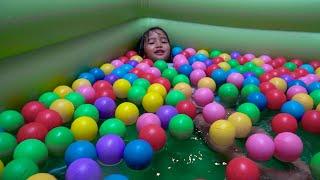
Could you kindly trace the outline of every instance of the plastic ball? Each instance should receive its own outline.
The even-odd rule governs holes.
[[[13,110],[7,110],[0,113],[0,127],[2,127],[5,131],[12,132],[16,131],[18,128],[24,124],[24,119],[22,115],[17,111]]]
[[[227,78],[227,82],[230,83],[231,83],[237,86],[237,88],[241,88],[242,86],[242,82],[243,84],[244,79],[243,75],[239,73],[231,73]]]
[[[176,90],[180,91],[185,95],[187,99],[191,98],[192,94],[192,88],[189,84],[185,83],[181,82],[183,83],[179,83],[175,85],[173,89]]]
[[[215,64],[211,64],[213,65],[208,66],[206,70],[205,71],[207,76],[211,77],[212,72],[216,70],[216,69],[220,69],[218,68],[220,67]]]
[[[303,86],[301,87],[307,88],[307,86],[303,81],[299,80],[293,80],[288,83],[288,87],[290,87],[296,85]]]
[[[12,156],[12,154],[14,150],[17,145],[17,141],[15,137],[9,133],[3,132],[1,132],[0,135],[0,160],[4,162],[5,163],[9,161]]]
[[[196,107],[191,101],[187,100],[183,101],[180,101],[176,106],[177,109],[179,114],[185,114],[192,118],[192,119],[196,117],[197,113]]]
[[[257,164],[253,161],[243,156],[240,157],[237,157],[231,160],[228,164],[226,168],[226,176],[228,180],[247,180],[249,176],[251,180],[259,180],[261,175],[260,169]]]
[[[221,101],[227,105],[231,105],[235,104],[238,98],[239,92],[239,91],[235,85],[230,83],[225,83],[219,88],[218,93],[218,94],[221,99]]]
[[[168,68],[164,70],[163,69],[162,76],[163,77],[167,79],[171,82],[172,82],[174,77],[179,74],[177,72],[174,68]]]
[[[59,156],[57,157],[63,156],[65,151],[68,147],[74,140],[74,136],[71,131],[71,130],[65,127],[57,127],[48,132],[48,133],[45,139],[45,143],[49,151],[49,153],[55,156]]]
[[[115,81],[113,85],[113,90],[118,98],[126,98],[129,90],[131,86],[129,81],[128,81],[124,79],[119,79]]]
[[[201,49],[197,51],[197,54],[202,54],[206,56],[207,57],[209,57],[209,55],[208,51],[204,49]]]
[[[270,90],[265,93],[267,100],[267,108],[268,108],[272,110],[279,110],[281,107],[286,101],[286,97],[284,93],[280,90],[276,89],[272,89]]]
[[[203,70],[199,69],[195,69],[197,70],[193,70],[190,75],[190,80],[193,85],[197,85],[198,81],[203,78],[206,77],[206,74]]]
[[[114,59],[111,63],[111,65],[112,65],[116,68],[121,66],[122,64],[123,66],[123,62],[117,59],[115,61]]]
[[[75,92],[73,92],[69,93],[69,94],[65,96],[65,99],[70,101],[74,106],[76,108],[85,103],[85,99],[83,95],[79,93]]]
[[[275,148],[275,146],[272,138],[265,134],[261,133],[257,133],[252,135],[247,139],[247,140],[245,144],[248,154],[248,156],[254,160],[261,161],[265,161],[269,160],[272,156],[274,152]]]
[[[218,63],[218,66],[225,71],[227,71],[231,69],[231,66],[226,62],[222,62]]]
[[[286,162],[292,162],[298,159],[300,156],[303,150],[303,144],[300,138],[296,135],[292,133],[288,132],[282,132],[284,133],[279,133],[274,139],[275,149],[274,156],[281,161]]]
[[[70,180],[75,180],[102,179],[103,175],[102,171],[98,163],[95,161],[91,159],[87,158],[82,158],[73,162],[69,165],[67,171],[66,169],[65,179]]]
[[[314,104],[314,106],[318,106],[318,105],[320,102],[320,90],[316,90],[310,93],[311,98],[312,97]]]
[[[158,109],[156,113],[159,118],[160,119],[162,128],[167,129],[168,127],[169,121],[170,123],[171,118],[178,114],[178,112],[176,108],[172,106],[168,105],[163,105],[165,106],[162,106]]]
[[[137,78],[138,80],[138,76],[132,73],[127,73],[129,74],[125,74],[123,77],[123,79],[127,80],[130,84],[134,84],[133,83]]]
[[[97,155],[96,150],[94,145],[88,141],[82,140],[74,142],[73,143],[69,145],[65,152],[64,160],[67,165],[71,165],[70,164],[78,159],[85,158],[91,158],[89,159],[95,160],[97,159]]]
[[[165,88],[162,84],[156,83],[155,83],[150,86],[149,87],[147,91],[147,93],[152,92],[158,93],[159,94],[164,98],[166,97],[167,93],[166,89]]]
[[[150,85],[150,82],[148,80],[141,78],[137,78],[139,79],[135,80],[132,86],[132,87],[137,86],[139,86],[145,89],[146,91]]]
[[[129,101],[134,103],[135,104],[140,105],[144,96],[146,95],[146,91],[143,87],[136,85],[134,86],[133,86],[129,89],[128,94],[128,99]]]
[[[188,60],[187,59],[184,55],[180,54],[176,56],[173,58],[173,64],[176,69],[178,69],[181,65],[186,64],[188,64]]]
[[[191,65],[187,64],[185,64],[181,65],[178,69],[178,72],[187,76],[189,76],[191,73],[193,69]]]
[[[314,82],[310,84],[309,85],[307,88],[309,93],[313,92],[315,90],[320,89],[320,82]]]
[[[218,103],[214,102],[206,105],[203,109],[203,116],[206,122],[210,124],[211,124],[217,120],[225,118],[226,114],[225,108],[221,105]]]
[[[112,84],[117,80],[121,77],[119,77],[116,75],[111,73],[107,75],[106,75],[104,79],[105,80],[109,82],[111,84]]]
[[[55,127],[59,126],[63,124],[63,121],[59,114],[55,111],[48,109],[46,109],[38,113],[34,121],[42,124],[49,130],[53,129]]]
[[[72,88],[75,92],[79,87],[86,86],[91,86],[91,84],[89,80],[82,78],[75,80],[72,84]]]
[[[284,132],[290,132],[294,133],[297,131],[298,125],[297,120],[291,115],[287,113],[280,113],[278,114],[272,118],[271,125],[273,131],[277,134]]]
[[[86,102],[89,103],[93,103],[95,100],[95,91],[93,87],[89,86],[84,86],[80,87],[75,91],[79,93],[84,97]]]
[[[89,117],[95,120],[96,121],[100,120],[99,119],[99,113],[98,109],[93,105],[91,104],[83,104],[79,106],[76,110],[74,114],[74,119],[76,119],[80,117],[85,116]]]
[[[137,55],[137,52],[133,50],[128,50],[130,51],[126,52],[125,56],[129,58],[134,57],[132,56]]]
[[[253,124],[257,123],[260,119],[260,112],[256,105],[252,103],[244,103],[240,105],[237,109],[237,111],[245,114],[250,117],[251,120]]]
[[[35,174],[29,177],[27,180],[45,180],[43,179],[48,180],[57,180],[54,176],[48,173],[39,173]]]
[[[216,89],[216,85],[213,79],[212,79],[208,77],[203,77],[205,78],[201,78],[198,82],[197,87],[200,88],[209,88],[213,93]]]
[[[287,90],[287,83],[281,78],[275,77],[269,80],[269,82],[270,82],[276,86],[276,88],[284,92]]]
[[[151,124],[161,126],[161,122],[158,116],[152,113],[145,113],[143,114],[138,118],[136,123],[137,131],[139,132],[143,127]]]
[[[105,75],[110,74],[115,67],[111,64],[110,63],[106,63],[101,66],[100,65],[100,69],[104,72]]]
[[[283,104],[280,111],[283,113],[287,113],[293,116],[298,120],[300,120],[303,115],[305,111],[303,105],[300,103],[296,101],[290,100],[292,101],[288,101]]]
[[[319,152],[314,155],[313,156],[310,161],[310,167],[311,171],[315,178],[320,178],[320,152]]]
[[[130,60],[135,60],[139,62],[140,62],[144,59],[142,57],[138,55],[133,55],[135,56],[130,57]]]
[[[104,176],[104,180],[128,180],[128,177],[125,176],[121,174],[112,174],[110,175],[109,175],[105,177]]]
[[[140,63],[134,60],[127,60],[129,61],[125,62],[133,67],[135,67]]]
[[[259,86],[260,82],[256,77],[251,76],[246,78],[245,78],[243,82],[243,86],[250,85],[248,84],[253,84],[257,86]]]
[[[55,93],[61,98],[63,98],[68,94],[71,92],[73,92],[73,91],[70,87],[65,85],[62,85],[57,87],[52,91]]]
[[[172,49],[172,55],[175,56],[183,51],[183,49],[181,47],[177,46],[173,48]]]
[[[104,78],[105,74],[104,75],[104,71],[103,71],[99,68],[95,67],[95,68],[90,69],[89,73],[93,74],[96,80],[100,80]]]
[[[143,97],[142,102],[143,108],[148,112],[156,112],[159,107],[163,105],[163,96],[162,98],[161,94],[154,92],[150,92],[148,93]]]
[[[230,122],[229,121],[220,119],[212,123],[209,130],[209,137],[213,142],[215,144],[221,146],[229,146],[233,144],[235,138],[236,132],[236,130],[233,124]]]
[[[166,88],[167,92],[171,89],[171,84],[169,80],[165,78],[161,77],[155,79],[151,82],[154,83],[158,83],[162,85]]]
[[[212,102],[214,97],[214,95],[212,91],[208,88],[201,88],[197,89],[194,93],[193,98],[196,104],[198,104],[200,106],[204,106]]]
[[[186,100],[186,96],[180,91],[176,90],[170,90],[165,99],[166,104],[169,105],[175,106],[181,101]]]
[[[56,93],[52,92],[47,92],[43,94],[39,97],[38,101],[45,105],[48,109],[52,103],[56,100],[60,98],[59,97]]]
[[[35,162],[36,164],[41,165],[47,160],[48,156],[48,150],[44,143],[36,139],[28,139],[18,144],[15,149],[13,154],[13,158],[15,159],[24,158],[28,158]]]
[[[247,96],[247,102],[255,104],[260,110],[262,110],[266,107],[267,103],[267,101],[266,97],[263,93],[259,92],[255,92],[250,94]]]
[[[90,117],[84,116],[82,117],[80,117],[74,120],[71,125],[71,130],[76,140],[90,140],[88,141],[94,140],[96,136],[98,131],[98,127],[96,121]]]
[[[179,83],[183,82],[184,83],[190,84],[190,80],[189,79],[186,75],[180,74],[176,76],[175,76],[172,82],[173,87],[174,86]]]
[[[312,109],[314,104],[313,105],[313,100],[308,94],[304,93],[299,93],[295,95],[292,98],[292,100],[296,101],[297,102],[298,102],[303,105],[305,111],[311,110]]]
[[[310,111],[306,111],[302,117],[301,123],[304,130],[311,133],[320,134],[320,112],[316,110],[308,110]]]
[[[139,115],[139,111],[137,107],[137,106],[132,103],[128,102],[124,102],[117,106],[115,113],[115,117],[121,120],[127,125],[131,125],[135,123]],[[160,94],[159,96],[161,97]]]
[[[99,117],[102,118],[109,118],[113,116],[116,108],[116,103],[111,98],[107,97],[101,97],[97,99],[96,100],[94,103],[95,106],[99,112]]]
[[[221,51],[217,50],[213,50],[210,52],[210,56],[209,57],[211,58],[219,56],[221,53]]]
[[[112,89],[102,89],[104,90],[100,90],[96,91],[96,99],[100,98],[101,97],[108,97],[114,100],[116,99],[116,96]]]
[[[194,129],[194,125],[192,119],[188,116],[184,114],[178,114],[173,117],[172,118],[169,123],[169,131],[172,136],[178,139],[184,140],[182,139],[188,139],[192,134]]]
[[[119,136],[110,134],[111,135],[106,135],[102,137],[97,141],[96,145],[96,149],[99,161],[106,165],[113,165],[118,163],[122,160],[125,147],[125,142]]]
[[[117,135],[121,137],[124,137],[126,133],[126,127],[124,123],[120,120],[116,118],[111,118],[106,120],[100,125],[99,132],[100,136],[108,135],[109,134],[113,134]]]
[[[150,144],[155,152],[163,148],[166,142],[166,134],[164,130],[159,126],[154,124],[150,124],[143,127],[142,128],[139,133],[139,138],[145,140],[150,143]]]
[[[252,123],[250,119],[246,114],[238,112],[235,112],[230,115],[227,120],[233,124],[235,128],[236,132],[235,137],[238,138],[244,138],[248,136],[248,135],[251,131]]]
[[[39,172],[39,169],[36,163],[31,160],[32,159],[26,158],[21,158],[13,160],[7,164],[3,171],[2,176],[1,178],[4,180],[14,180],[12,179],[19,180],[24,180],[33,175]]]
[[[297,85],[293,85],[295,86],[291,86],[290,89],[289,87],[286,93],[287,94],[287,98],[290,99],[295,95],[301,93],[307,93],[307,91],[304,87]]]
[[[138,139],[139,140],[134,140],[128,143],[125,148],[124,153],[124,160],[128,167],[135,170],[141,170],[146,168],[150,165],[153,155],[153,151],[152,147],[148,142],[144,140]]]
[[[211,75],[211,77],[216,83],[220,85],[226,81],[227,77],[226,73],[225,71],[221,69],[216,69],[218,70],[214,70]]]
[[[26,124],[22,126],[19,130],[17,134],[17,141],[19,142],[23,141],[27,139],[37,139],[43,141],[44,141],[46,134],[47,136],[48,131],[47,127],[45,125],[38,122],[33,122]]]
[[[38,113],[46,109],[46,107],[41,103],[37,101],[32,101],[30,102],[29,102],[22,107],[21,114],[23,115],[25,123],[29,123],[34,121]]]
[[[163,60],[158,60],[154,63],[154,67],[158,68],[162,73],[164,70],[168,68],[168,67],[167,63]]]

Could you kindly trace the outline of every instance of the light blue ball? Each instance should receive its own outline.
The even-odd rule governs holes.
[[[106,180],[127,180],[129,179],[125,176],[121,174],[112,174],[107,176],[103,179]]]
[[[94,160],[98,159],[97,158],[96,150],[94,145],[88,141],[83,140],[79,140],[79,141],[74,142],[68,146],[67,150],[66,148],[64,159],[65,159],[65,163],[68,165],[75,161],[76,160],[82,158],[89,158]]]
[[[89,82],[90,80],[91,85],[92,83],[93,85],[96,80],[95,76],[93,74],[86,72],[82,73],[81,73],[78,78],[83,78],[88,80]]]
[[[150,164],[152,160],[153,155],[153,151],[152,147],[147,141],[139,139],[129,142],[126,146],[124,152],[124,160],[128,167],[135,170],[141,170],[147,168]]]
[[[291,101],[288,101],[282,105],[281,110],[282,113],[287,113],[293,116],[298,120],[300,120],[304,113],[304,106],[298,102],[293,100],[289,100]]]
[[[171,52],[173,56],[175,56],[183,51],[182,47],[176,46],[174,48],[173,47]]]
[[[125,79],[129,81],[131,85],[132,85],[135,80],[139,78],[138,77],[137,75],[132,73],[127,73],[129,74],[126,74],[122,77]]]
[[[314,70],[313,66],[312,66],[309,64],[304,64],[302,65],[298,68],[306,69],[304,70],[308,71],[308,73],[314,74]]]
[[[257,86],[261,85],[260,84],[260,80],[253,76],[252,76],[245,78],[243,82],[243,86],[250,85],[248,84],[253,84]]]
[[[99,68],[95,67],[96,68],[92,68],[89,72],[89,73],[93,74],[96,80],[100,80],[104,78],[105,75],[103,71]]]
[[[255,92],[250,94],[247,96],[247,101],[254,104],[261,110],[262,110],[266,107],[267,103],[267,101],[266,97],[263,93],[259,92]]]

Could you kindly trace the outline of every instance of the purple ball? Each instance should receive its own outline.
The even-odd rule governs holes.
[[[98,109],[100,118],[106,119],[107,118],[113,117],[116,108],[116,104],[113,99],[112,99],[108,97],[101,97],[95,100],[94,106]]]
[[[243,74],[243,75],[245,79],[249,77],[256,77],[254,73],[252,72],[247,72]]]
[[[208,59],[204,61],[204,62],[206,66],[207,67],[208,67],[213,64],[212,60]]]
[[[139,64],[139,62],[134,60],[130,60],[126,63],[134,67]]]
[[[232,59],[236,59],[240,57],[242,55],[238,52],[236,51],[232,51],[234,52],[231,52],[231,57]]]
[[[113,165],[121,161],[122,160],[125,147],[125,142],[119,136],[111,134],[107,135],[106,135],[100,138],[96,144],[96,150],[98,155],[98,159],[104,164],[109,165]]]
[[[157,111],[156,114],[159,118],[160,119],[162,128],[167,129],[168,127],[168,125],[172,117],[178,114],[178,112],[176,108],[172,106],[168,105],[163,105],[165,106],[161,106]]]
[[[103,175],[99,165],[98,166],[97,162],[91,159],[87,158],[81,158],[71,163],[68,167],[65,177],[66,180],[89,180],[102,179]]]
[[[119,77],[111,73],[107,75],[104,77],[104,80],[106,80],[110,83],[113,84],[117,79],[118,81]]]
[[[295,79],[291,76],[287,74],[286,74],[279,76],[287,82],[287,83]]]

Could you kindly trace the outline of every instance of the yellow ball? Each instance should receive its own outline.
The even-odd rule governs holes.
[[[150,85],[147,91],[147,93],[151,92],[155,92],[160,94],[163,98],[165,98],[167,94],[166,88],[161,84],[157,83],[153,83],[155,84]]]
[[[307,94],[305,93],[299,93],[295,95],[292,98],[292,100],[294,100],[300,103],[304,106],[305,111],[312,110],[312,109],[314,105],[313,99]]]
[[[192,94],[192,88],[189,84],[182,82],[180,83],[179,83],[174,86],[174,90],[178,90],[182,92],[184,95],[185,93],[185,95],[187,99],[191,98]]]
[[[257,66],[261,66],[265,63],[264,62],[262,59],[258,58],[255,58],[251,61]]]
[[[201,78],[198,82],[198,85],[197,83],[198,88],[208,88],[212,90],[214,92],[216,88],[216,84],[214,80],[213,79],[208,77],[203,77],[205,78]]]
[[[27,180],[57,180],[53,175],[46,173],[38,173],[36,174],[35,174],[29,177]]]
[[[225,71],[229,71],[227,70],[231,69],[231,66],[226,62],[220,62],[218,65],[219,67]]]
[[[50,106],[49,109],[53,110],[59,113],[60,117],[61,116],[64,123],[68,122],[72,119],[74,111],[74,105],[69,101],[65,99],[57,99],[59,100],[55,100]]]
[[[162,96],[158,93],[154,92],[150,92],[148,93],[143,97],[142,102],[143,108],[148,112],[156,112],[160,106],[162,106],[164,101]]]
[[[72,89],[75,91],[80,87],[85,86],[91,86],[91,84],[89,80],[82,78],[75,80],[72,85]]]
[[[226,53],[223,53],[218,56],[221,57],[225,60],[223,61],[228,61],[232,58],[231,57],[230,55]]]
[[[320,67],[318,67],[315,72],[316,72],[317,75],[320,75]]]
[[[269,80],[269,82],[270,82],[274,85],[275,85],[276,88],[284,92],[287,90],[287,85],[286,81],[281,78],[275,77]]]
[[[139,111],[136,105],[132,103],[128,102],[123,102],[125,103],[121,103],[116,109],[115,113],[115,117],[121,120],[127,125],[131,125],[135,123],[139,115]],[[160,97],[162,96],[160,95],[159,95]]]
[[[98,127],[96,121],[90,117],[86,116],[82,116],[74,120],[71,125],[71,130],[76,140],[86,140],[90,141],[94,140],[96,136],[98,131]]]
[[[320,111],[320,104],[318,104],[316,108],[317,111]]]
[[[113,90],[118,98],[126,98],[128,94],[128,92],[131,87],[131,85],[129,81],[125,79],[119,79],[115,81],[113,85]]]
[[[99,68],[104,72],[105,76],[106,75],[110,74],[115,67],[111,64],[110,63],[106,63],[104,64]]]
[[[199,51],[198,49],[197,54],[202,54],[206,56],[207,57],[209,57],[209,54],[207,50],[203,49],[200,50]]]
[[[131,57],[130,60],[134,60],[140,62],[144,59],[142,57],[138,55],[135,55]]]
[[[4,165],[2,161],[0,159],[0,177],[1,177],[4,167]]]
[[[252,127],[252,123],[251,120],[246,114],[238,112],[235,112],[228,117],[228,121],[232,123],[234,125],[236,132],[236,138],[243,138],[247,137],[250,132]]]
[[[60,98],[63,98],[68,94],[74,91],[69,87],[65,85],[61,85],[61,86],[56,87],[53,92],[57,94]]]
[[[233,144],[235,137],[236,131],[234,125],[230,122],[226,120],[217,120],[210,126],[209,133],[209,138],[211,138],[215,144],[222,146],[229,146]]]

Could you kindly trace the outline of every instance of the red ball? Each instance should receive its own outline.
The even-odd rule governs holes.
[[[46,108],[43,104],[37,101],[31,101],[24,105],[21,111],[22,114],[24,118],[25,123],[33,122],[34,121],[36,117],[39,112],[45,110]]]
[[[162,149],[166,143],[166,135],[165,131],[161,128],[161,126],[153,124],[149,124],[151,125],[144,126],[140,131],[139,134],[139,138],[145,140],[151,144],[152,148],[156,151]]]
[[[297,74],[298,77],[302,77],[307,75],[308,73],[308,71],[304,69],[300,68],[296,68],[298,69],[294,70],[294,73]]]
[[[298,67],[302,65],[304,63],[299,59],[293,59],[289,62],[291,62],[297,65]]]
[[[27,124],[26,124],[20,128],[17,134],[17,141],[20,142],[27,139],[37,139],[43,141],[44,141],[46,136],[48,132],[47,128],[42,124],[38,122],[32,122]]]
[[[167,92],[169,92],[171,88],[171,84],[169,80],[165,78],[161,77],[157,77],[159,78],[154,79],[152,83],[158,83],[164,86],[165,87]]]
[[[112,86],[108,81],[104,80],[100,80],[96,81],[93,85],[94,90],[97,91],[107,89],[112,89]]]
[[[137,52],[132,50],[128,51],[125,55],[126,57],[130,59],[132,56],[137,55]]]
[[[125,56],[121,56],[118,58],[122,63],[126,63],[129,59],[129,58]]]
[[[303,115],[301,123],[304,130],[311,133],[320,134],[320,112],[315,110],[310,110],[304,113],[306,114]]]
[[[313,60],[309,63],[312,67],[313,66],[314,69],[318,69],[316,68],[320,67],[320,60]]]
[[[210,66],[206,68],[205,73],[206,71],[206,75],[210,77],[213,71],[220,68],[217,64],[214,64],[210,65]]]
[[[221,57],[216,57],[212,59],[213,64],[218,64],[225,61],[224,60],[222,57]]]
[[[285,67],[281,67],[276,70],[278,71],[280,76],[286,74],[290,73],[290,70]]]
[[[276,89],[276,86],[270,82],[264,82],[259,85],[260,89],[260,91],[264,94],[265,94],[269,91],[273,89]]]
[[[180,101],[176,106],[177,110],[178,110],[179,114],[185,114],[192,118],[192,119],[196,117],[197,113],[196,112],[196,107],[191,101],[185,100],[184,101]]]
[[[187,51],[183,51],[180,53],[186,57],[186,58],[190,57],[190,55]]]
[[[55,111],[50,109],[46,109],[38,113],[34,121],[42,124],[49,130],[53,129],[54,128],[63,124],[63,121],[60,115]]]
[[[102,90],[96,91],[95,98],[96,99],[100,98],[101,97],[108,97],[114,100],[116,99],[116,96],[112,89],[104,89]]]
[[[240,57],[237,59],[240,65],[242,65],[250,61],[245,57],[243,56],[241,57]]]
[[[149,65],[150,67],[153,66],[153,61],[149,59],[144,59],[140,62],[142,63],[145,63]]]
[[[152,74],[150,73],[144,73],[141,78],[143,78],[149,81],[150,83],[153,82],[156,77]]]
[[[228,164],[226,168],[226,179],[229,180],[249,180],[247,179],[254,180],[259,180],[260,176],[261,176],[259,167],[257,165],[255,162],[243,156],[241,157],[237,157],[232,159]]]
[[[133,70],[132,68],[130,72],[134,74],[136,74],[140,79],[144,74],[144,73],[141,69],[137,68],[133,68]]]
[[[264,73],[266,74],[262,74],[259,79],[260,79],[261,82],[266,82],[273,78],[274,76],[270,73]]]
[[[278,61],[272,60],[269,64],[275,68],[277,68],[281,66],[281,65]]]
[[[280,74],[278,70],[276,69],[274,69],[269,72],[273,77],[277,77],[281,75]]]
[[[281,90],[275,89],[273,89],[265,93],[267,100],[267,107],[272,110],[279,110],[281,107],[286,101],[286,95]]]
[[[291,115],[287,113],[280,113],[278,114],[272,118],[272,122],[271,123],[272,129],[276,134],[284,132],[290,132],[294,133],[297,131],[298,125],[297,120]]]
[[[286,59],[283,57],[278,57],[273,60],[276,61],[277,64],[279,64],[279,67],[284,65],[286,63]]]

